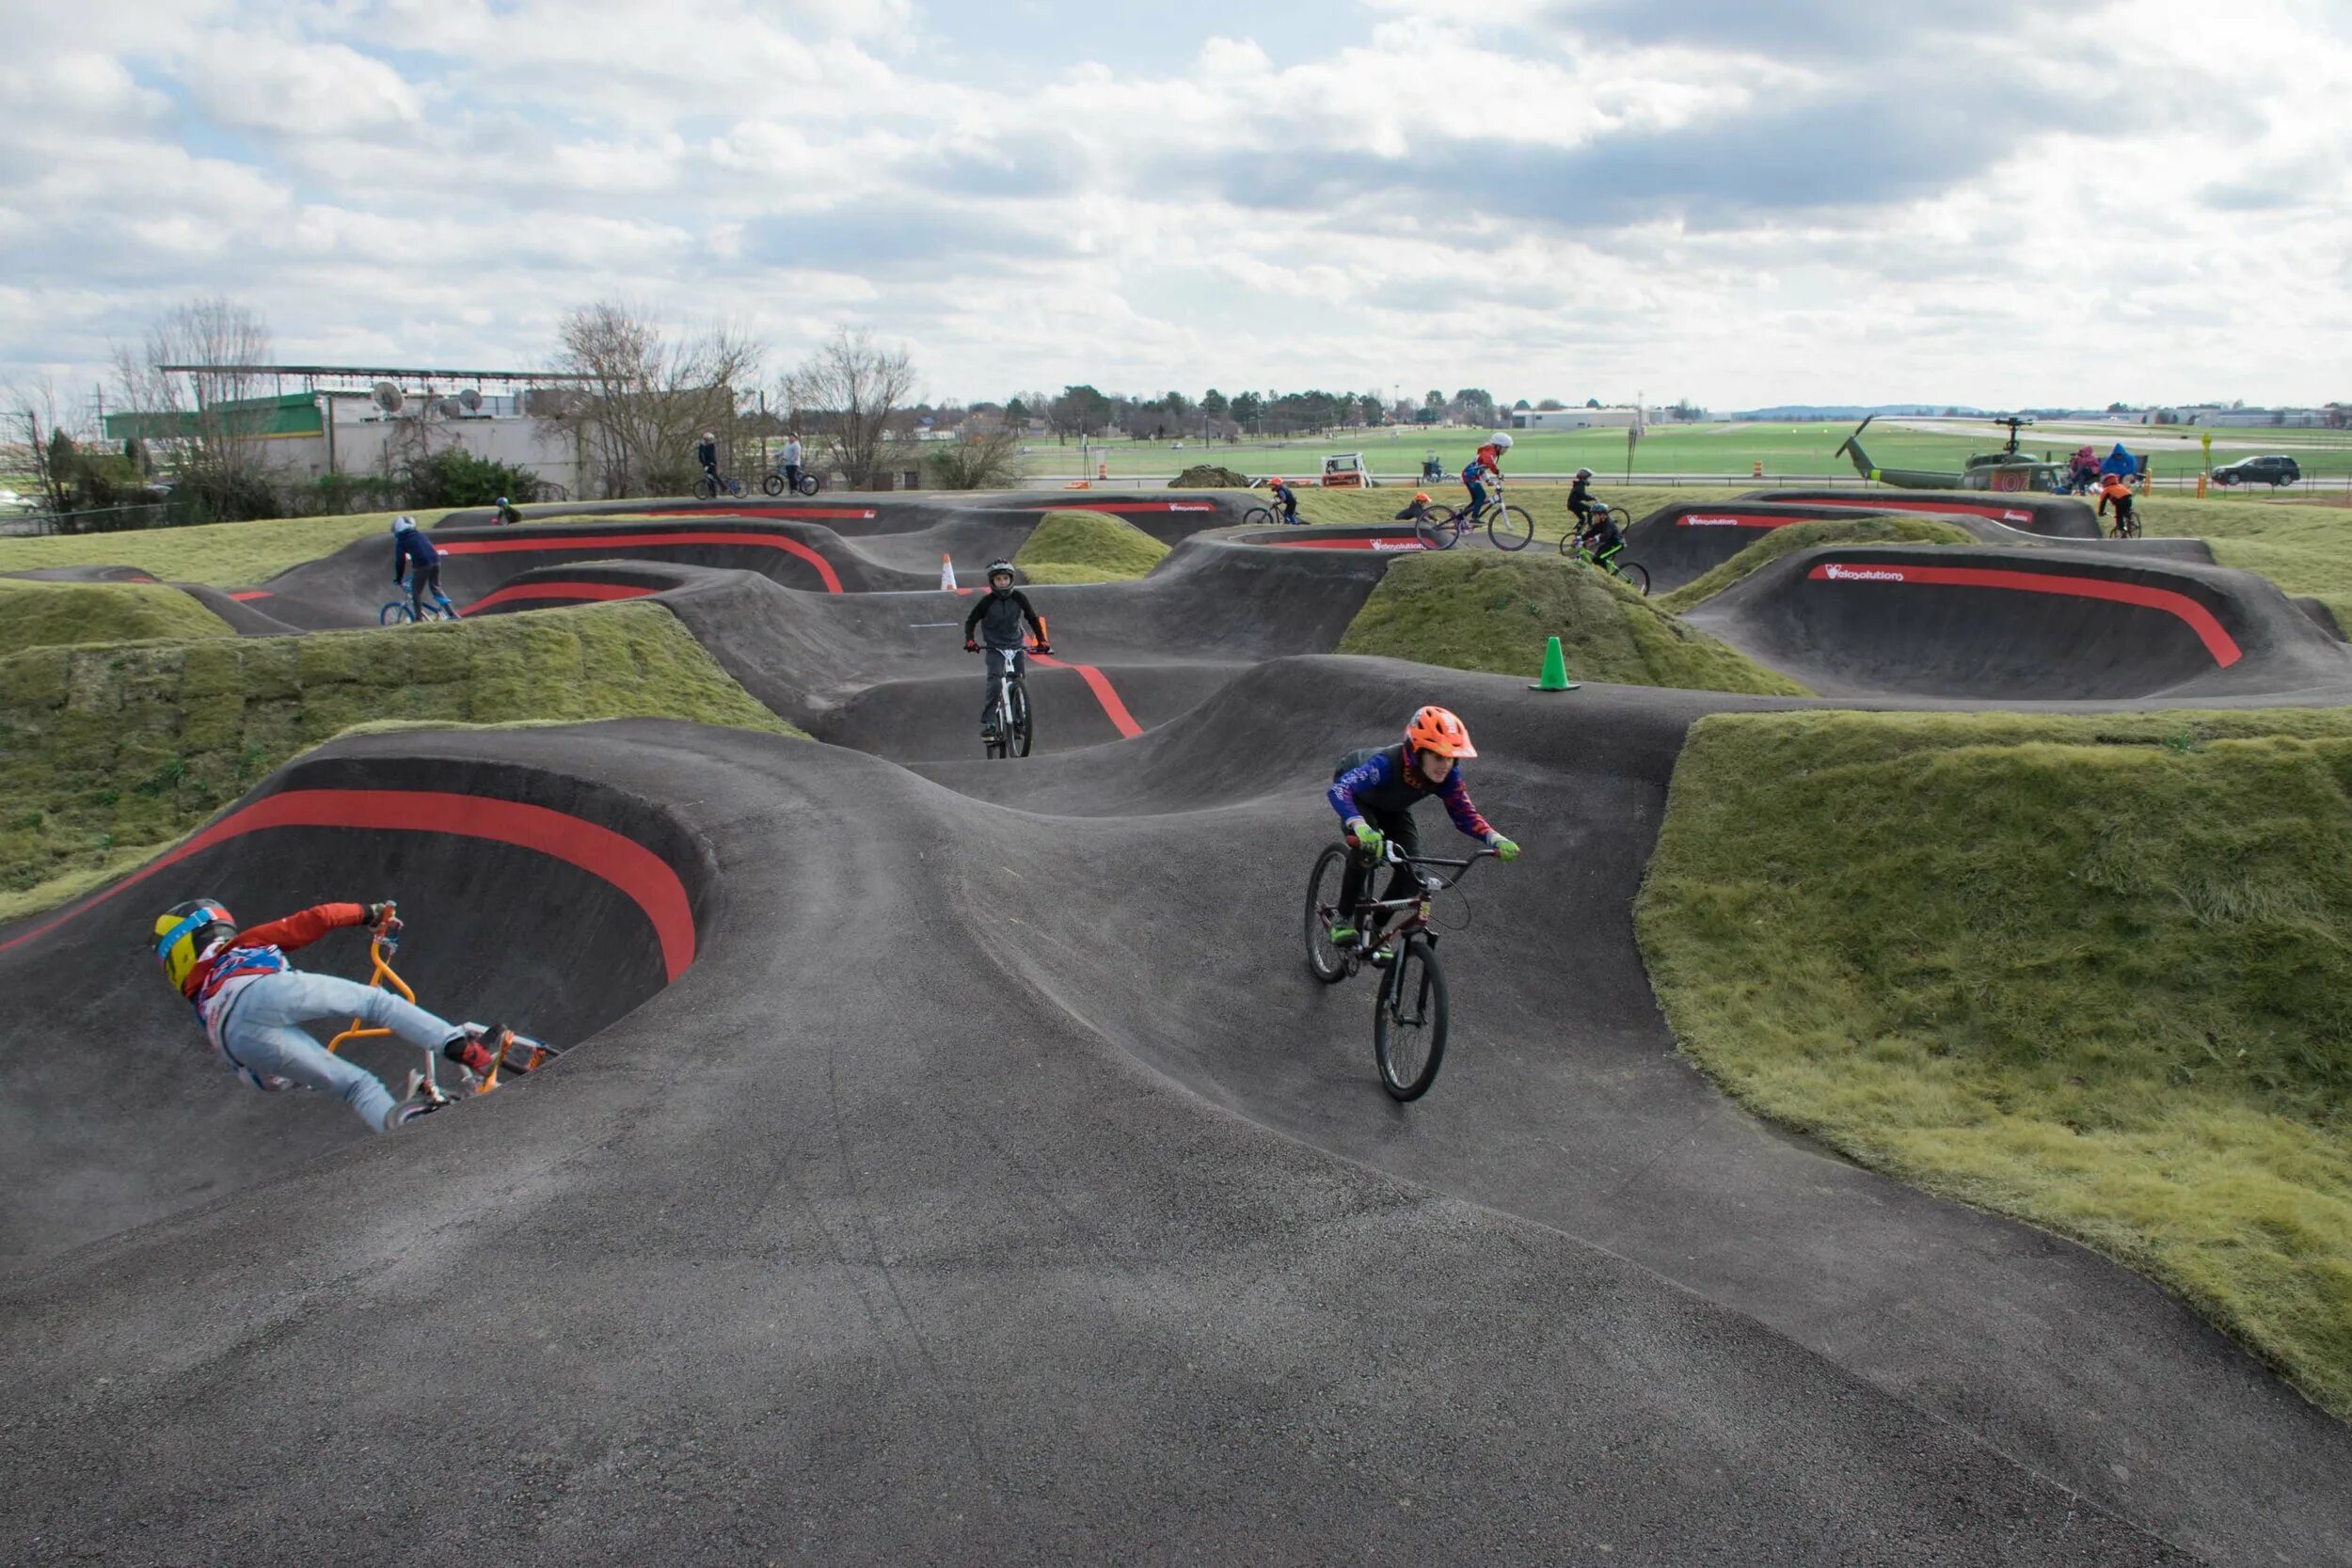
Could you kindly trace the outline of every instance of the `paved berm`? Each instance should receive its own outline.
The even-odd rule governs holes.
[[[1215,531],[1232,506],[1156,517],[1175,553],[1140,582],[1037,590],[1065,667],[1038,672],[1042,754],[1011,765],[977,760],[977,667],[956,645],[963,600],[888,577],[1012,546],[1048,498],[913,508],[874,497],[871,518],[580,523],[603,543],[468,570],[468,602],[525,586],[492,610],[658,594],[761,699],[833,745],[666,722],[351,737],[285,768],[172,861],[81,906],[0,931],[0,1562],[1159,1561],[2091,1564],[2352,1562],[2352,1437],[2155,1288],[2078,1247],[1875,1177],[1756,1123],[1677,1055],[1645,979],[1629,916],[1690,723],[1786,702],[1604,686],[1550,697],[1513,680],[1327,654],[1388,559],[1362,547],[1288,548]],[[401,898],[420,993],[456,1017],[503,1016],[574,1048],[552,1069],[383,1139],[316,1096],[260,1097],[227,1077],[139,953],[153,910],[205,891],[254,920],[326,896]],[[1315,986],[1297,954],[1304,875],[1333,828],[1318,797],[1333,760],[1428,700],[1470,717],[1481,807],[1532,847],[1518,865],[1481,864],[1446,912],[1456,1039],[1434,1093],[1398,1107],[1372,1076],[1369,985]],[[2340,644],[2301,641],[2244,578],[2068,542],[2029,552],[2071,586],[1811,578],[1823,592],[1939,593],[1932,635],[1952,643],[1978,599],[2073,599],[2171,622],[2097,669],[2157,660],[2167,704],[2352,698]],[[310,566],[251,606],[291,625],[370,621],[372,594]],[[1852,684],[1874,705],[1929,700],[1883,629]],[[1800,614],[1761,573],[1723,625],[1760,647]],[[767,543],[615,544],[729,522],[804,546],[826,565]],[[2130,706],[2153,693],[2004,696]],[[358,973],[352,938],[314,960]]]

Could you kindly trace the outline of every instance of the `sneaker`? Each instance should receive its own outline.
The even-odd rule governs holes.
[[[995,716],[993,712],[982,719],[980,728],[982,738],[992,740],[997,738],[999,728]]]
[[[1350,945],[1358,940],[1359,932],[1353,926],[1342,923],[1333,925],[1328,930],[1328,940],[1333,945],[1342,946]]]
[[[461,1024],[464,1032],[445,1042],[441,1053],[446,1059],[479,1076],[486,1076],[496,1069],[506,1047],[512,1040],[512,1032],[501,1025]]]

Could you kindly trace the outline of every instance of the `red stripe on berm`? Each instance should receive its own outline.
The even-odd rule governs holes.
[[[0,944],[0,953],[24,943],[195,854],[250,832],[283,827],[432,832],[506,843],[553,857],[604,879],[633,900],[652,922],[662,951],[666,977],[673,982],[694,961],[696,932],[690,901],[677,873],[657,854],[632,840],[577,816],[527,803],[450,792],[348,789],[298,789],[267,797],[222,818],[150,864],[44,923]]]
[[[1028,656],[1042,666],[1074,671],[1088,686],[1122,738],[1134,738],[1143,732],[1107,677],[1096,666],[1070,663],[1054,657],[1032,653]]]
[[[496,537],[436,543],[441,554],[479,555],[564,550],[602,551],[619,547],[675,547],[701,545],[779,549],[813,564],[829,594],[844,592],[835,570],[818,552],[800,541],[785,535],[762,532],[680,530],[676,531]]]
[[[658,591],[646,586],[588,581],[541,581],[509,584],[474,602],[462,612],[469,616],[484,609],[504,603],[532,600],[548,600],[571,603],[621,600],[651,595]]]
[[[2242,649],[2205,605],[2180,592],[2116,579],[1983,568],[1919,566],[1898,562],[1825,562],[1810,570],[1809,578],[1864,585],[1904,584],[1985,588],[2079,597],[2151,608],[2176,616],[2193,630],[2220,667],[2227,668],[2242,658]]]

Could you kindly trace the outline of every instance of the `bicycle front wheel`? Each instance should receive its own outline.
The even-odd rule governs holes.
[[[1617,576],[1645,597],[1650,592],[1649,577],[1645,566],[1637,562],[1627,562],[1618,563],[1615,569]]]
[[[1416,533],[1424,550],[1443,550],[1451,548],[1456,540],[1455,513],[1450,508],[1440,505],[1431,505],[1416,522]]]
[[[379,625],[387,626],[405,623],[411,619],[409,608],[404,601],[394,601],[384,605],[379,613]]]
[[[813,497],[818,493],[819,482],[814,474],[804,472],[801,477],[796,490],[802,497]]]
[[[1523,548],[1534,539],[1534,525],[1530,515],[1523,509],[1515,505],[1498,506],[1489,516],[1488,531],[1490,541],[1496,548],[1506,551],[1516,551]]]
[[[1340,911],[1340,904],[1350,851],[1343,845],[1328,846],[1313,865],[1303,915],[1307,969],[1315,979],[1327,985],[1346,977],[1345,958],[1342,949],[1329,941],[1329,928]]]
[[[1268,507],[1253,506],[1245,511],[1241,520],[1243,525],[1251,527],[1271,526],[1275,520],[1272,512]]]
[[[1385,1090],[1400,1103],[1419,1099],[1433,1083],[1442,1060],[1449,1027],[1445,979],[1434,951],[1423,939],[1410,938],[1388,967],[1376,1006],[1375,1025],[1375,1056]]]
[[[1024,688],[1016,687],[1012,698],[1013,715],[1009,756],[1024,758],[1030,756],[1033,744],[1033,714]]]

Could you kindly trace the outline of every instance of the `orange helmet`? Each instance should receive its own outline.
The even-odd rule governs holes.
[[[1454,758],[1470,758],[1478,755],[1464,723],[1448,709],[1427,705],[1416,712],[1406,729],[1405,738],[1408,747]]]
[[[1428,504],[1432,498],[1425,492],[1417,492],[1413,499],[1417,503]]]

